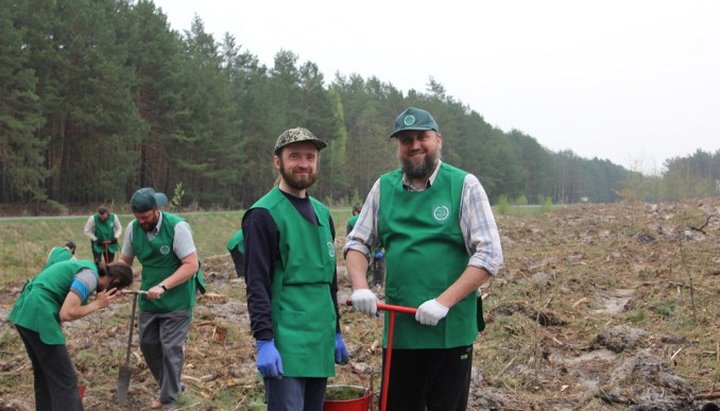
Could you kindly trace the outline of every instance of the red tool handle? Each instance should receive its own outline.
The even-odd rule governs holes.
[[[416,308],[380,303],[377,304],[377,309],[383,311],[388,311],[414,315],[416,314],[417,310]]]
[[[377,308],[378,310],[387,311],[389,312],[389,316],[387,342],[387,347],[385,353],[385,362],[383,372],[382,390],[381,411],[385,411],[387,408],[387,403],[389,382],[390,368],[392,356],[392,349],[394,334],[395,314],[399,312],[405,314],[415,315],[418,309],[410,307],[378,303]],[[352,305],[351,300],[347,300],[346,305]]]
[[[106,266],[109,262],[108,259],[109,255],[108,250],[108,246],[107,242],[103,242],[104,248],[104,255]]]
[[[376,308],[380,311],[400,312],[399,313],[415,315],[418,309],[411,307],[403,306],[387,304],[383,303],[378,303]],[[349,298],[346,302],[346,306],[352,306],[352,302]]]

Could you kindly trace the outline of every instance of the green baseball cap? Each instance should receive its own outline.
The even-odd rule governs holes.
[[[413,107],[409,107],[399,115],[396,118],[394,123],[395,127],[394,131],[390,136],[390,138],[396,137],[398,133],[409,130],[418,131],[434,130],[439,132],[439,128],[435,120],[429,112],[425,110]]]
[[[166,194],[155,192],[154,188],[146,187],[138,190],[133,194],[130,200],[131,208],[133,212],[138,212],[142,213],[156,209],[167,204],[168,200]]]
[[[296,127],[284,131],[278,138],[273,152],[276,154],[285,146],[293,143],[305,141],[309,141],[315,144],[319,151],[328,145],[323,141],[316,137],[313,133],[306,129],[301,127]]]

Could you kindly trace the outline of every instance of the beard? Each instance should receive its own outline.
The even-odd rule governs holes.
[[[153,231],[156,227],[159,221],[159,216],[156,215],[153,221],[148,222],[140,224],[142,229],[146,232],[149,232]]]
[[[287,170],[281,160],[279,170],[282,177],[286,184],[290,187],[296,190],[305,190],[310,187],[314,184],[317,178],[317,173],[311,171],[306,175],[297,175],[293,174],[292,170]]]
[[[440,150],[436,154],[432,155],[428,152],[425,157],[417,162],[413,162],[411,158],[399,158],[402,170],[407,177],[411,179],[426,179],[430,177],[435,168],[440,157]]]

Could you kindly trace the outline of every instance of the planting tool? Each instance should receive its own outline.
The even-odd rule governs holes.
[[[387,402],[391,360],[392,356],[392,348],[394,335],[395,315],[397,312],[405,314],[415,315],[418,309],[410,307],[378,303],[377,306],[377,311],[389,311],[389,317],[387,341],[387,347],[385,353],[385,362],[383,372],[383,377],[381,393],[381,411],[385,411],[387,408]],[[346,304],[353,305],[349,299]]]
[[[124,289],[120,291],[123,294],[146,295],[147,295],[147,291],[140,290],[136,290]]]
[[[106,266],[109,262],[108,259],[109,255],[108,250],[108,245],[107,241],[105,241],[103,242],[104,248],[104,255]]]
[[[126,356],[124,365],[120,366],[118,379],[117,396],[118,404],[124,406],[127,402],[127,396],[129,388],[130,379],[132,374],[132,369],[129,365],[135,316],[138,295],[147,294],[147,292],[138,290],[121,290],[125,294],[133,294],[133,301],[127,348]]]

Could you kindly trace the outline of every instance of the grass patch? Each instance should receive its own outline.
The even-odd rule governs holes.
[[[654,311],[664,317],[668,318],[672,316],[675,311],[676,306],[675,302],[671,300],[667,300],[663,299],[656,302],[651,305]]]
[[[62,216],[41,218],[29,217],[20,217],[0,221],[0,292],[5,292],[9,286],[16,286],[37,274],[44,264],[50,250],[72,239],[78,246],[75,256],[79,259],[92,259],[90,241],[83,232],[88,216]],[[177,213],[190,224],[201,261],[204,257],[227,254],[226,243],[241,226],[244,210],[228,211]],[[336,237],[345,237],[345,226],[351,214],[350,208],[337,208],[330,211],[336,230]],[[134,217],[129,214],[117,215],[123,227],[123,237],[128,224]],[[339,242],[338,251],[340,246],[344,242]],[[140,266],[135,262],[136,268]]]

